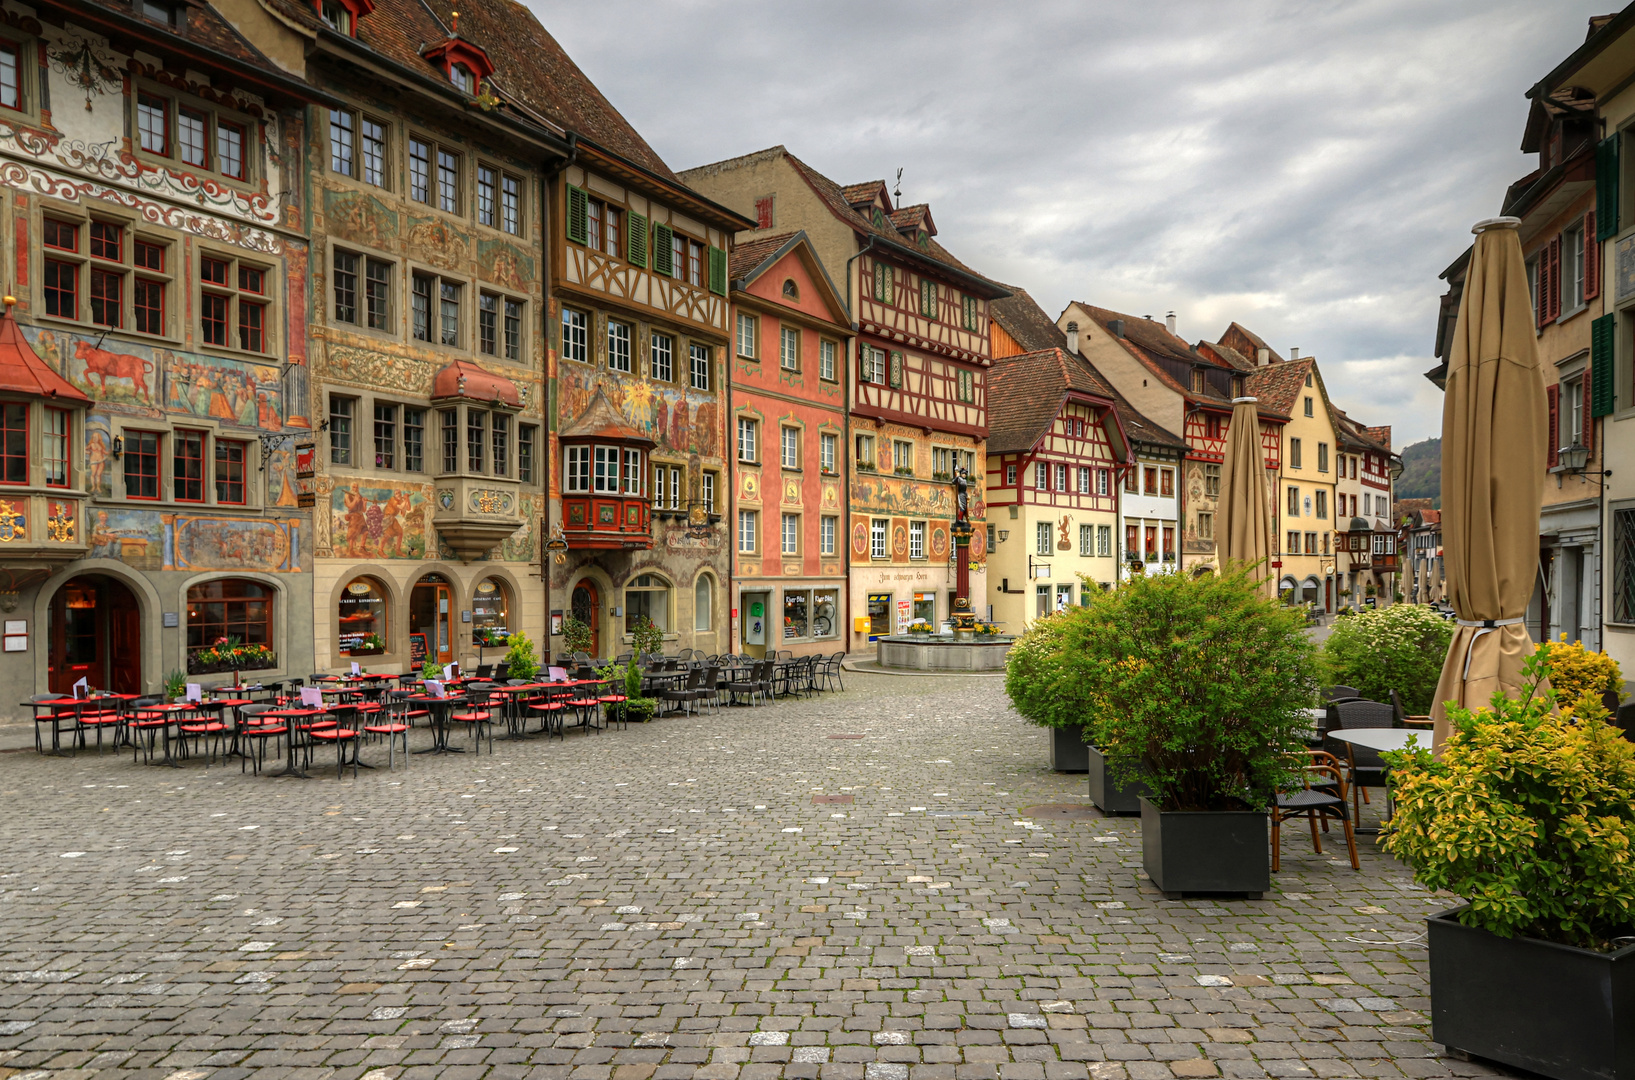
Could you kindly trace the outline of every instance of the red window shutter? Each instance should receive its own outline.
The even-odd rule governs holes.
[[[1548,467],[1554,467],[1558,464],[1559,436],[1559,384],[1547,387],[1548,417],[1548,439],[1547,462]]]
[[[1590,368],[1586,367],[1581,382],[1583,400],[1582,407],[1582,444],[1593,453],[1594,447],[1594,420],[1592,412],[1592,381]]]
[[[1596,238],[1596,212],[1592,210],[1586,214],[1584,226],[1585,262],[1585,300],[1593,299],[1599,296],[1601,263],[1601,246]]]
[[[1551,269],[1550,273],[1551,289],[1549,308],[1549,319],[1556,320],[1561,315],[1561,237],[1559,233],[1550,243],[1550,259]]]

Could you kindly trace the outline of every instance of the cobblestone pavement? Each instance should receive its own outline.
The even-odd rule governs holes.
[[[1008,710],[999,679],[848,676],[846,692],[552,741],[496,742],[494,754],[414,758],[411,768],[305,780],[241,776],[238,764],[149,769],[125,755],[48,760],[28,751],[0,754],[6,856],[0,877],[0,1071],[14,1080],[99,1074],[221,1080],[234,1077],[538,1077],[591,1080],[1158,1080],[1173,1077],[1430,1077],[1491,1071],[1443,1058],[1428,1039],[1423,916],[1444,906],[1363,840],[1364,872],[1350,871],[1337,834],[1319,857],[1303,829],[1285,835],[1285,866],[1265,901],[1164,901],[1142,877],[1137,820],[1052,817],[1040,804],[1083,803],[1084,778],[1049,773],[1044,735]]]

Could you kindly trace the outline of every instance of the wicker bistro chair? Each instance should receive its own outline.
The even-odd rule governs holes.
[[[1304,815],[1308,819],[1316,853],[1323,854],[1318,824],[1321,817],[1325,831],[1329,817],[1337,819],[1342,823],[1352,869],[1361,870],[1351,818],[1347,810],[1344,773],[1340,761],[1327,752],[1315,750],[1307,752],[1310,758],[1304,769],[1302,789],[1278,793],[1271,813],[1272,871],[1280,871],[1281,826],[1284,821]]]
[[[694,667],[690,672],[684,686],[667,688],[660,691],[658,696],[662,700],[687,706],[687,713],[692,713],[691,706],[695,704],[702,695],[701,691],[703,671]]]
[[[729,695],[729,703],[736,704],[739,697],[747,697],[752,705],[758,703],[764,685],[761,677],[767,666],[767,662],[756,662],[740,680],[727,683],[726,689]]]
[[[1336,684],[1328,689],[1328,696],[1331,701],[1340,700],[1359,699],[1361,696],[1359,691],[1353,687]]]
[[[1394,718],[1395,726],[1410,727],[1427,727],[1432,725],[1432,718],[1428,715],[1417,715],[1407,714],[1400,696],[1397,690],[1391,689],[1390,695]]]
[[[1387,765],[1378,751],[1332,740],[1324,747],[1333,757],[1343,753],[1347,768],[1347,785],[1351,788],[1354,824],[1360,824],[1360,804],[1370,803],[1367,787],[1384,787]],[[1394,713],[1390,704],[1360,700],[1335,702],[1332,709],[1336,721],[1331,729],[1388,728],[1393,727]]]

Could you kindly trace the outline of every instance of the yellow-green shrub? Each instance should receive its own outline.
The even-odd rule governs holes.
[[[1541,658],[1552,687],[1563,710],[1575,714],[1582,714],[1582,699],[1587,695],[1599,706],[1602,694],[1609,691],[1622,695],[1623,681],[1619,664],[1604,652],[1595,652],[1584,648],[1581,641],[1567,642],[1564,633],[1560,641],[1543,643],[1538,646],[1537,653]]]
[[[1545,665],[1538,653],[1527,661],[1523,696],[1517,701],[1495,693],[1489,708],[1448,710],[1454,730],[1437,760],[1426,749],[1388,755],[1395,809],[1381,845],[1412,868],[1421,885],[1454,892],[1470,902],[1459,921],[1505,937],[1521,935],[1585,948],[1605,949],[1611,939],[1635,930],[1635,746],[1606,722],[1598,702],[1589,702],[1577,718],[1557,712],[1554,693],[1533,693]]]

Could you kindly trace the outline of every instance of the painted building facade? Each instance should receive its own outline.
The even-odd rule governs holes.
[[[343,668],[355,661],[376,670],[403,671],[426,663],[480,665],[502,657],[505,637],[521,631],[540,646],[547,628],[539,561],[547,462],[542,324],[546,303],[544,175],[568,154],[563,134],[498,98],[495,86],[517,87],[531,76],[489,45],[516,19],[485,4],[462,5],[461,17],[439,7],[386,0],[314,20],[309,73],[338,100],[309,114],[307,152],[313,261],[310,273],[313,401],[323,429],[313,448],[315,647],[318,668]]]
[[[1349,418],[1341,409],[1333,408],[1333,423],[1338,442],[1339,468],[1335,486],[1336,493],[1337,607],[1385,606],[1394,601],[1399,590],[1407,598],[1410,571],[1406,553],[1401,550],[1398,519],[1393,516],[1393,468],[1398,462],[1390,447],[1390,427],[1365,428]]]
[[[848,358],[849,458],[847,468],[852,628],[844,647],[857,652],[884,634],[900,632],[917,617],[937,626],[949,617],[954,599],[955,567],[950,528],[955,516],[953,474],[957,468],[982,477],[987,418],[986,376],[990,361],[988,305],[1008,291],[965,267],[935,239],[936,228],[926,205],[898,207],[883,181],[840,186],[779,147],[686,171],[681,177],[693,187],[750,216],[755,227],[738,235],[742,241],[797,229],[805,231],[826,270],[842,289],[857,332]],[[976,532],[970,550],[973,605],[986,595],[986,517],[981,483],[972,483],[969,514]]]
[[[729,429],[733,434],[733,482],[729,520],[733,523],[732,608],[737,612],[732,651],[759,657],[784,650],[800,655],[841,652],[848,637],[846,579],[849,556],[847,542],[845,364],[851,330],[845,304],[803,232],[738,243],[733,252],[730,271],[733,318]]]
[[[730,650],[729,464],[726,426],[729,334],[728,252],[734,232],[749,222],[685,187],[615,113],[602,130],[577,142],[575,159],[553,178],[548,198],[562,225],[550,235],[553,290],[550,315],[551,461],[550,528],[568,545],[561,562],[549,562],[552,619],[574,617],[590,627],[593,655],[612,657],[631,648],[631,629],[644,617],[664,632],[666,652],[691,647],[712,655]]]
[[[299,507],[287,433],[309,430],[302,164],[304,109],[315,91],[244,44],[213,7],[160,3],[130,6],[0,6],[0,128],[0,248],[16,303],[0,323],[0,410],[5,432],[0,498],[0,609],[6,626],[0,680],[11,701],[85,682],[92,688],[155,693],[170,671],[209,674],[198,655],[223,637],[264,647],[271,654],[256,674],[273,677],[310,671],[312,538],[309,515]]]

